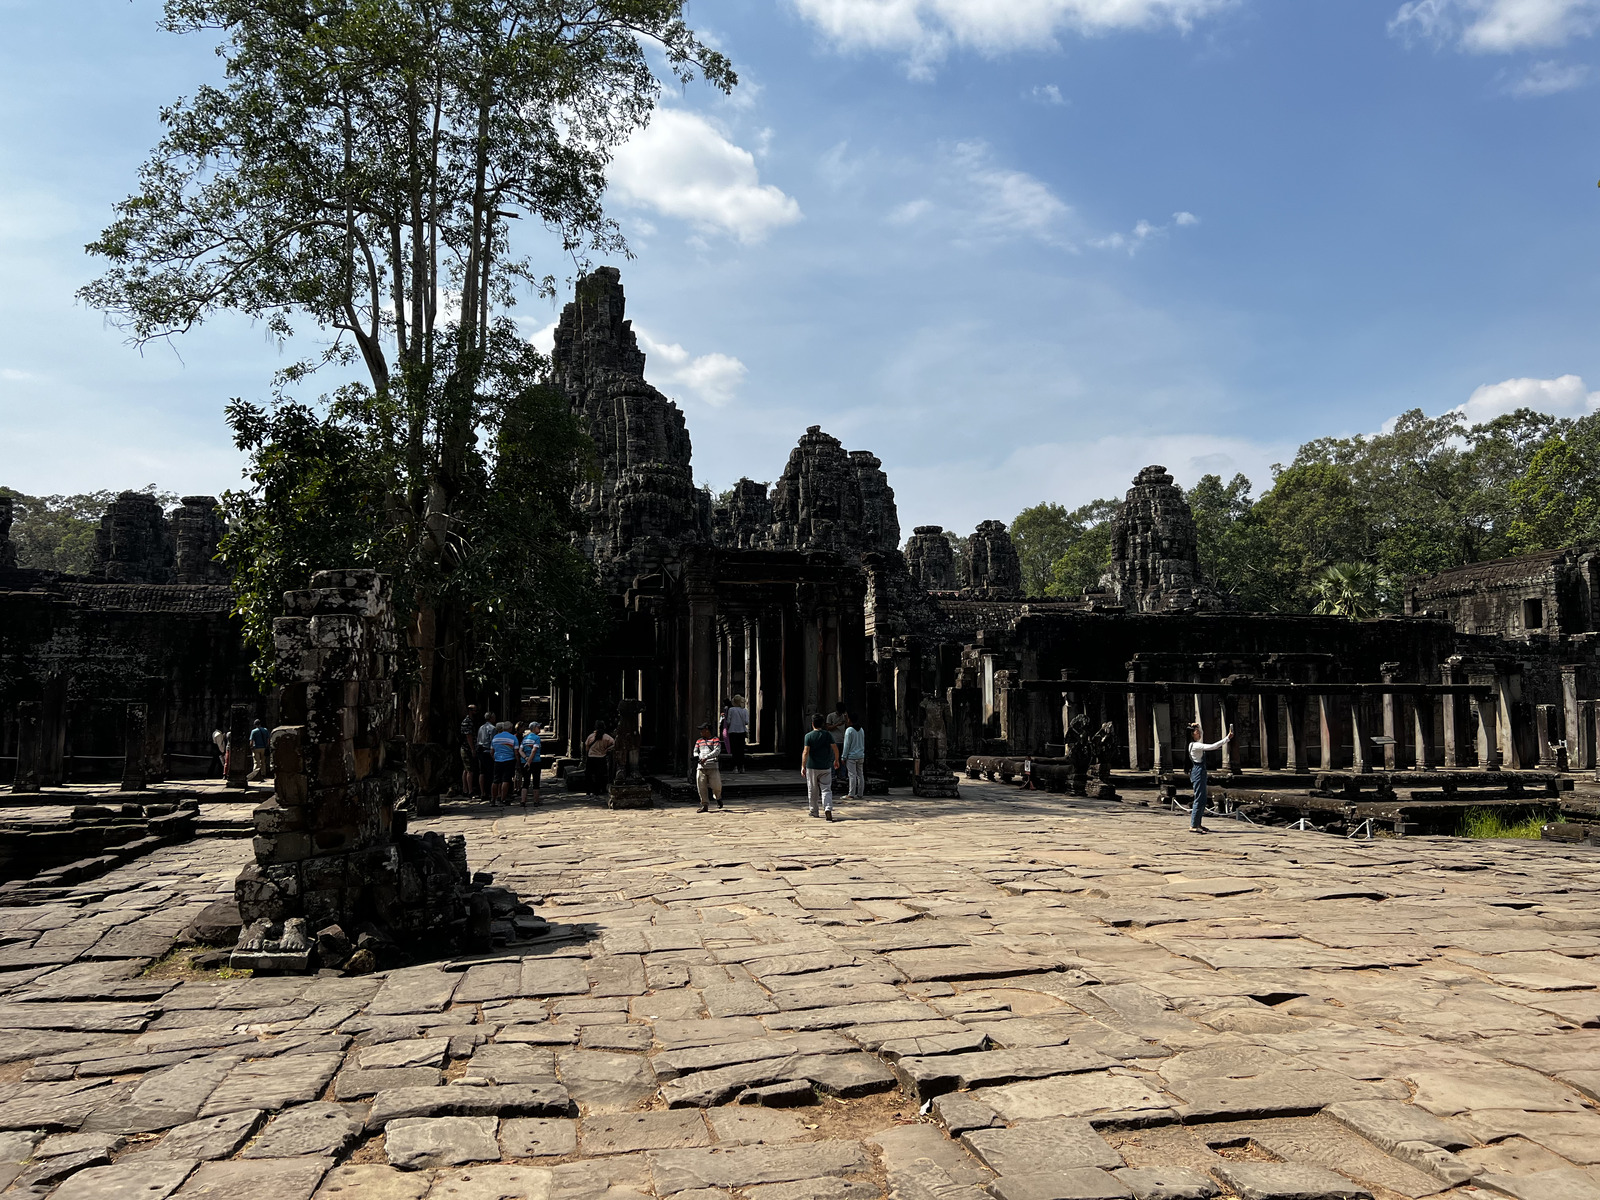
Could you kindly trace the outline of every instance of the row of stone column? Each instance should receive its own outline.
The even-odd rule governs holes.
[[[26,700],[17,705],[17,760],[11,789],[13,793],[37,793],[47,786],[61,786],[68,782],[68,758],[65,753],[66,724],[64,719],[51,720],[50,704]],[[124,745],[121,791],[139,791],[166,778],[166,704],[131,700],[125,704],[123,727]],[[249,749],[250,709],[244,705],[233,705],[230,710],[226,786],[245,789],[253,760]]]

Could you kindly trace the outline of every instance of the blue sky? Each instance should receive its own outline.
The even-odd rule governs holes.
[[[1599,0],[692,0],[691,20],[733,58],[745,84],[729,99],[700,86],[670,90],[658,120],[615,164],[612,201],[638,257],[622,265],[632,315],[649,351],[648,376],[687,411],[699,480],[775,479],[795,439],[811,423],[884,458],[906,526],[934,521],[962,531],[1046,498],[1071,505],[1121,492],[1140,465],[1162,461],[1187,485],[1205,471],[1244,471],[1261,487],[1307,438],[1374,430],[1406,407],[1489,415],[1522,402],[1570,415],[1600,404],[1600,189]],[[0,462],[0,481],[33,493],[144,485],[214,493],[237,482],[239,463],[220,419],[228,396],[262,397],[282,354],[258,329],[227,319],[141,355],[72,298],[96,268],[83,254],[157,135],[156,110],[217,70],[208,45],[159,33],[155,0],[0,0]],[[519,312],[535,339],[555,320],[554,305],[530,300]]]

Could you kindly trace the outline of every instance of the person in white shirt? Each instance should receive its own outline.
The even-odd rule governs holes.
[[[735,695],[725,710],[724,716],[732,760],[736,772],[743,773],[746,746],[750,717],[743,696]]]
[[[1201,725],[1195,721],[1189,725],[1190,742],[1188,748],[1191,761],[1190,775],[1193,791],[1190,832],[1207,833],[1202,824],[1202,818],[1208,796],[1208,777],[1204,754],[1221,748],[1235,737],[1232,728],[1228,729],[1225,736],[1219,741],[1207,744],[1202,741],[1203,733]]]

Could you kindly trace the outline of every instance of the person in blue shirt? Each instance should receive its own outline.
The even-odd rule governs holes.
[[[864,730],[854,714],[846,714],[847,727],[844,732],[841,753],[847,773],[848,783],[847,799],[859,800],[864,798],[864,776],[865,754]]]
[[[494,791],[493,798],[495,803],[503,806],[509,804],[509,796],[518,753],[518,740],[509,722],[502,722],[495,726],[490,743],[493,765]]]
[[[249,741],[253,762],[253,770],[249,777],[250,781],[265,781],[268,769],[268,752],[270,733],[262,721],[256,717],[249,735]]]
[[[533,722],[528,727],[522,738],[519,752],[524,772],[524,785],[522,793],[522,807],[527,808],[530,790],[532,794],[532,802],[536,805],[540,803],[540,782],[542,767],[541,755],[542,747],[541,727],[538,722]]]

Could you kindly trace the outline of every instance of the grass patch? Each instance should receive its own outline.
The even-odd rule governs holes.
[[[1516,839],[1539,840],[1543,825],[1559,818],[1559,809],[1553,806],[1519,806],[1501,807],[1470,807],[1463,812],[1456,836],[1479,839]]]
[[[142,973],[144,978],[210,980],[251,978],[254,972],[247,970],[235,970],[225,964],[218,967],[204,967],[194,961],[197,956],[214,951],[214,947],[190,944],[176,946],[160,959],[149,965]]]

